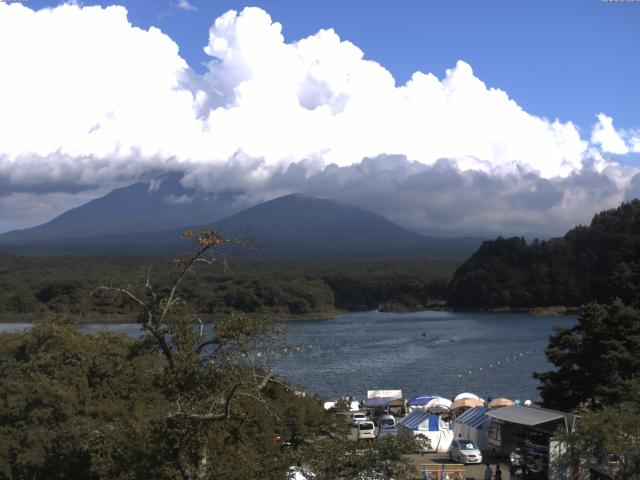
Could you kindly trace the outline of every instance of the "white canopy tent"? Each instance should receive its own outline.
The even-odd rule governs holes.
[[[402,419],[398,425],[398,430],[412,433],[414,436],[423,435],[430,441],[430,448],[424,451],[430,452],[447,453],[453,439],[453,433],[448,423],[443,421],[439,416],[426,412],[413,412]]]
[[[486,413],[488,408],[480,406],[468,410],[457,417],[453,425],[453,429],[454,437],[471,440],[477,445],[480,450],[487,450],[487,432],[491,419]]]
[[[467,392],[463,392],[465,393],[461,393],[454,398],[454,402],[458,400],[467,398],[480,400],[484,401],[482,398],[475,394]]]

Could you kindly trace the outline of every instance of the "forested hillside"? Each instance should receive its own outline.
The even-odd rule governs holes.
[[[617,297],[629,304],[637,303],[640,296],[640,200],[636,199],[615,209],[602,212],[596,215],[589,226],[579,226],[569,231],[564,237],[545,241],[534,241],[528,245],[523,238],[501,238],[484,242],[478,251],[457,270],[448,290],[448,301],[450,305],[459,308],[531,307],[556,305],[577,306],[593,301],[608,302]]]
[[[222,265],[185,280],[183,295],[203,314],[228,313],[235,310],[250,313],[268,313],[279,318],[321,317],[334,314],[341,310],[351,311],[376,309],[380,306],[390,310],[418,310],[444,300],[447,285],[458,264],[450,262],[407,261],[402,262],[258,262],[229,262],[226,271]],[[151,281],[160,284],[172,273],[169,259],[129,257],[92,257],[0,255],[0,318],[8,319],[41,317],[49,312],[77,314],[85,320],[124,319],[133,315],[130,305],[122,303],[101,303],[88,294],[99,285],[144,286],[148,272]]]

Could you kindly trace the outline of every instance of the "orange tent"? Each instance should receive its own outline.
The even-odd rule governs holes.
[[[471,408],[480,406],[484,406],[484,402],[480,399],[468,398],[464,398],[454,401],[451,407],[451,410],[455,410],[461,408]]]
[[[497,398],[492,400],[488,405],[489,408],[493,408],[507,406],[513,405],[514,403],[513,401],[506,398]]]

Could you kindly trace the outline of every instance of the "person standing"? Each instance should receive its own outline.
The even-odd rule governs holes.
[[[492,480],[493,474],[493,472],[491,468],[489,462],[488,464],[487,462],[486,467],[484,474],[484,480]]]
[[[502,480],[502,472],[498,463],[496,466],[495,476],[495,480]]]

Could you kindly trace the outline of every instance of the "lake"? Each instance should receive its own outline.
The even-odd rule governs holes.
[[[427,311],[405,314],[374,312],[348,313],[329,320],[285,322],[286,336],[283,341],[289,345],[303,347],[299,351],[289,348],[287,354],[276,356],[273,368],[290,381],[309,393],[318,393],[327,398],[334,398],[341,395],[353,395],[362,399],[370,389],[401,389],[407,398],[415,394],[437,393],[449,398],[467,390],[485,398],[503,396],[514,399],[538,400],[537,381],[531,376],[534,371],[545,371],[553,367],[546,360],[544,350],[555,325],[571,326],[576,323],[576,317],[536,317],[526,314],[441,312]],[[105,329],[137,336],[141,330],[134,324],[113,325],[95,323],[81,325],[82,330],[93,332]],[[24,323],[0,324],[0,331],[20,330],[30,326]]]

